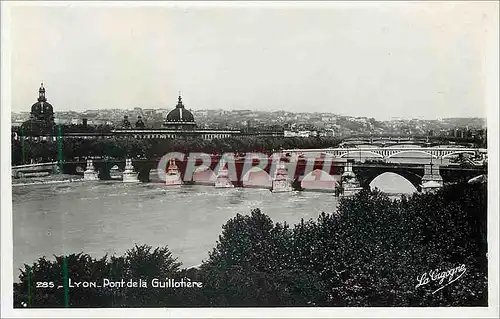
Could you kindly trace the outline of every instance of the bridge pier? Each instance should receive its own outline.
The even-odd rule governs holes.
[[[62,165],[58,163],[53,166],[52,174],[61,174],[62,172]]]
[[[288,172],[284,163],[280,161],[277,166],[277,168],[276,173],[272,180],[272,186],[271,191],[274,192],[288,192],[293,191],[292,182],[290,178],[289,177]]]
[[[218,172],[217,173],[215,184],[215,188],[233,188],[234,186],[232,182],[229,177],[229,173],[228,171],[227,164],[224,159],[221,159],[220,168]]]
[[[98,174],[95,170],[95,168],[91,159],[87,160],[86,170],[84,172],[84,180],[87,181],[95,181],[99,180]]]
[[[169,161],[169,165],[166,173],[165,180],[165,184],[168,186],[176,186],[181,185],[183,184],[180,172],[178,167],[175,162],[175,161],[172,157]]]
[[[112,180],[111,172],[111,168],[114,166],[113,164],[106,161],[105,161],[101,163],[100,164],[98,168],[98,176],[100,180]]]
[[[443,187],[443,179],[440,174],[439,166],[435,164],[431,164],[429,165],[425,165],[424,168],[424,176],[422,177],[422,181],[421,188],[423,192],[432,192],[437,190]]]
[[[352,196],[359,192],[359,191],[363,189],[360,185],[360,184],[355,174],[352,169],[352,162],[354,161],[348,160],[345,167],[344,168],[344,172],[341,177],[341,181],[340,194],[338,195],[345,196]]]
[[[124,183],[135,183],[139,182],[138,177],[138,173],[135,172],[132,164],[132,160],[130,159],[126,159],[126,163],[124,172],[123,173],[123,177],[122,179]]]
[[[140,168],[140,167],[137,169],[138,171],[137,177],[140,182],[150,182],[151,180],[150,176],[151,174],[151,168],[145,167]]]

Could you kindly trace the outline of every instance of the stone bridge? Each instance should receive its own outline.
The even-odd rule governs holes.
[[[250,161],[243,159],[226,160],[227,165],[230,177],[234,185],[240,187],[265,186],[271,183],[271,176],[275,173],[277,161],[267,157],[260,159],[256,158]],[[284,162],[294,183],[301,183],[303,178],[317,180],[322,178],[317,173],[322,173],[324,179],[334,182],[333,176],[340,176],[343,171],[344,161],[337,162],[326,160],[307,161],[306,159],[301,159],[294,161],[283,159]],[[209,165],[205,165],[201,159],[188,158],[183,160],[176,159],[175,162],[180,171],[181,177],[186,183],[192,183],[209,184],[214,181],[220,168],[220,156],[213,156]],[[136,159],[132,159],[132,165],[137,173],[139,181],[146,182],[151,180],[151,171],[159,169],[159,165],[160,159],[152,160]],[[116,165],[121,172],[125,167],[125,160],[93,160],[93,165],[100,179],[106,180],[111,178],[111,168]],[[62,163],[63,173],[82,175],[86,167],[86,161],[75,161]],[[160,169],[166,170],[168,164],[166,160]]]
[[[378,176],[385,173],[394,173],[408,180],[419,191],[423,182],[427,180],[438,180],[444,183],[451,183],[469,180],[480,175],[487,174],[487,166],[475,167],[461,167],[450,165],[441,166],[435,165],[384,163],[371,164],[367,163],[356,163],[352,160],[325,158],[302,158],[290,157],[281,159],[285,166],[295,189],[307,189],[322,190],[332,192],[342,183],[342,176],[346,169],[352,170],[362,188],[369,188],[372,181]],[[276,168],[276,159],[265,157],[267,158],[256,158],[249,161],[244,159],[227,160],[227,166],[232,183],[239,187],[270,187]],[[213,185],[220,168],[220,156],[212,156],[209,165],[203,165],[203,160],[199,158],[186,158],[182,160],[176,159],[175,163],[179,169],[183,181],[187,184],[206,184]],[[126,160],[112,159],[94,159],[92,164],[100,180],[111,179],[111,170],[115,165],[122,173],[125,168]],[[87,161],[72,161],[61,163],[48,163],[38,165],[49,171],[56,172],[60,171],[67,174],[82,175],[87,168]],[[131,163],[139,181],[148,182],[152,180],[152,172],[158,168],[160,160],[132,159]],[[159,168],[165,170],[168,166],[168,160]],[[13,174],[21,169],[26,167],[13,167]]]
[[[486,166],[478,167],[462,167],[446,165],[445,166],[435,165],[407,164],[366,164],[363,163],[359,164],[353,164],[352,170],[356,175],[362,188],[369,188],[370,183],[379,176],[385,173],[394,173],[408,180],[419,192],[423,183],[426,179],[433,180],[436,178],[446,184],[462,182],[466,182],[473,178],[483,174],[487,174],[487,170]]]
[[[399,146],[395,147],[377,147],[373,147],[357,148],[358,147],[344,148],[310,149],[295,149],[283,150],[284,153],[304,155],[305,156],[310,155],[317,156],[322,154],[325,155],[330,155],[336,158],[346,158],[350,156],[364,155],[366,157],[373,157],[383,159],[388,159],[394,157],[400,157],[404,155],[410,155],[409,158],[412,158],[411,154],[421,154],[430,158],[437,159],[444,159],[463,154],[486,156],[488,150],[476,148],[446,147],[403,147]],[[414,157],[418,159],[422,157]]]

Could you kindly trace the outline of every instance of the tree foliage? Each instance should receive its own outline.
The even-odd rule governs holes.
[[[238,214],[223,225],[221,234],[207,261],[198,269],[180,269],[180,265],[166,248],[153,249],[148,246],[137,246],[121,257],[105,257],[97,260],[83,254],[67,256],[70,277],[81,280],[98,280],[102,278],[150,279],[154,277],[187,278],[204,283],[202,289],[165,289],[71,290],[71,307],[181,306],[335,306],[352,307],[401,306],[487,306],[487,205],[485,184],[459,184],[446,187],[435,194],[418,194],[394,200],[379,191],[363,191],[351,198],[342,198],[335,213],[321,213],[316,220],[303,220],[292,227],[284,223],[275,223],[257,208],[248,215]],[[55,261],[40,259],[31,266],[32,282],[38,280],[62,282],[62,257],[57,257]],[[419,277],[433,270],[441,272],[455,268],[463,264],[467,270],[462,277],[438,291],[441,285],[436,281],[417,287]],[[63,298],[61,290],[37,289],[31,286],[32,306],[55,307],[62,306]],[[27,299],[27,266],[20,275],[21,283],[15,285],[16,306]]]
[[[339,141],[333,138],[292,138],[247,136],[208,140],[192,137],[172,139],[143,139],[112,137],[99,139],[62,139],[62,154],[65,161],[77,159],[83,159],[90,156],[117,158],[139,158],[158,159],[170,152],[181,152],[185,153],[196,152],[202,152],[212,154],[220,154],[230,152],[242,153],[253,152],[272,153],[282,149],[299,148],[319,148],[332,147],[338,145]],[[16,165],[28,163],[32,161],[38,162],[49,161],[58,161],[58,149],[57,140],[50,139],[45,141],[19,140],[12,140],[12,163]]]

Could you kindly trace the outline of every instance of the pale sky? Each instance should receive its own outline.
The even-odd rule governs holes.
[[[74,4],[39,5],[10,5],[11,92],[12,112],[28,111],[37,98],[40,81],[44,82],[47,98],[56,110],[81,110],[105,108],[174,108],[179,90],[188,109],[242,109],[323,112],[388,119],[392,117],[413,117],[431,119],[447,117],[485,117],[484,90],[485,73],[488,69],[485,56],[498,16],[498,3],[459,2],[393,3],[284,3],[236,4],[226,2],[208,5],[199,2],[144,6],[136,2],[133,7]]]

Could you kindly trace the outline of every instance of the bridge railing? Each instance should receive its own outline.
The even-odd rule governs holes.
[[[403,147],[399,148],[397,147],[374,147],[364,148],[350,147],[348,148],[334,148],[312,149],[286,149],[281,151],[284,153],[296,153],[303,152],[301,153],[322,152],[327,152],[340,151],[345,152],[354,151],[358,152],[380,150],[389,151],[393,150],[395,151],[399,150],[406,151],[459,151],[477,151],[481,153],[486,153],[488,149],[478,148],[452,147],[431,147],[409,148]]]
[[[58,162],[45,162],[47,163],[42,163],[28,164],[12,166],[11,168],[14,169],[26,168],[37,167],[43,166],[54,165],[58,164]]]

